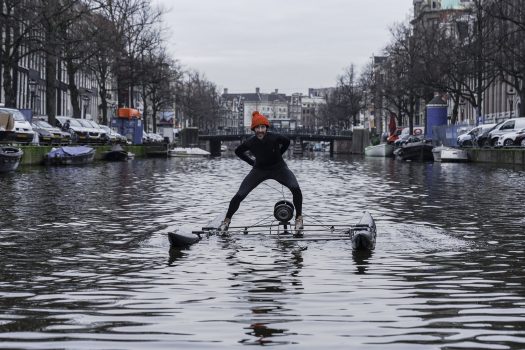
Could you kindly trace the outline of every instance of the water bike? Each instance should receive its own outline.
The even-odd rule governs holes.
[[[370,213],[365,211],[357,224],[352,225],[344,224],[334,224],[328,225],[320,222],[305,224],[303,229],[297,232],[290,222],[293,218],[294,210],[293,204],[286,200],[280,200],[274,205],[273,219],[268,223],[262,220],[252,225],[242,226],[230,226],[227,232],[222,232],[217,229],[224,218],[223,212],[200,229],[196,230],[186,227],[181,227],[173,232],[167,232],[171,248],[187,248],[206,238],[214,236],[251,235],[261,235],[281,241],[294,242],[317,241],[332,241],[336,240],[351,241],[352,249],[358,251],[372,251],[375,247],[377,234],[375,222]]]

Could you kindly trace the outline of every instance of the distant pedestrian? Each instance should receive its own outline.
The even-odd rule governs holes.
[[[68,132],[70,128],[70,121],[67,119],[63,125],[62,127],[62,131],[64,131]]]

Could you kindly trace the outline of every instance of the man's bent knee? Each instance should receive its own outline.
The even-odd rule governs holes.
[[[292,193],[297,192],[301,192],[301,190],[299,186],[298,185],[296,186],[290,186],[289,189]]]

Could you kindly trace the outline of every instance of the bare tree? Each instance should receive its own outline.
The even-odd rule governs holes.
[[[474,0],[472,6],[460,11],[456,9],[451,16],[447,17],[448,23],[435,23],[421,32],[422,36],[429,38],[423,42],[427,45],[421,51],[426,57],[426,61],[434,67],[430,73],[435,75],[429,79],[427,74],[427,80],[432,83],[428,86],[445,93],[454,101],[451,124],[455,124],[458,116],[458,108],[463,101],[467,102],[476,110],[476,122],[483,122],[483,100],[484,92],[491,86],[496,76],[496,71],[492,62],[497,51],[493,37],[494,25],[486,7],[487,1]]]
[[[435,93],[447,93],[454,101],[459,100],[462,89],[461,84],[468,83],[466,65],[458,66],[458,58],[462,53],[461,49],[457,46],[459,41],[456,35],[457,31],[451,29],[456,26],[450,21],[454,19],[442,14],[445,20],[439,21],[422,20],[414,23],[414,28],[410,40],[411,44],[415,49],[411,51],[412,59],[416,66],[414,78],[414,83],[419,86],[419,97],[427,102],[433,98]],[[457,107],[460,103],[454,103],[455,115],[457,117]],[[455,117],[452,122],[455,123]]]
[[[194,71],[190,71],[186,73],[184,81],[178,91],[177,102],[184,114],[189,120],[191,125],[204,129],[214,128],[217,124],[219,115],[220,103],[220,97],[216,85],[209,81],[198,72]]]
[[[96,28],[92,24],[90,19],[93,15],[92,11],[97,9],[91,8],[83,4],[69,10],[68,17],[75,18],[75,20],[70,22],[66,25],[61,26],[58,34],[61,42],[61,61],[64,61],[68,79],[68,86],[70,94],[70,100],[72,107],[73,117],[80,118],[81,116],[80,102],[81,98],[77,83],[78,73],[88,74],[92,73],[87,64],[97,52],[96,47],[93,42],[97,35]]]
[[[525,0],[500,0],[492,3],[488,11],[495,21],[495,28],[493,35],[494,40],[497,44],[497,53],[494,57],[494,61],[500,75],[501,80],[513,87],[520,100],[518,115],[520,117],[525,117],[525,84],[523,83],[525,79]]]
[[[343,128],[348,128],[350,125],[357,126],[359,122],[358,116],[362,108],[363,91],[363,87],[359,84],[354,64],[352,64],[346,68],[344,72],[338,79],[337,89],[339,93],[340,102],[343,120],[341,120]],[[349,117],[351,119],[350,123],[345,119]]]
[[[150,104],[152,113],[151,119],[153,132],[156,132],[156,125],[157,115],[160,110],[173,108],[175,101],[175,93],[174,88],[178,80],[180,80],[182,75],[182,71],[175,61],[168,57],[165,51],[161,50],[160,52],[150,52],[144,59],[142,67],[142,72],[140,79],[143,89],[144,109],[147,109]],[[145,124],[150,123],[145,118]]]
[[[87,63],[87,67],[93,72],[99,89],[98,91],[100,100],[100,105],[102,113],[102,124],[108,125],[108,115],[107,111],[109,106],[108,99],[110,99],[112,93],[116,93],[112,88],[109,82],[113,76],[111,68],[116,66],[115,59],[119,53],[118,49],[115,45],[114,41],[114,37],[116,30],[113,23],[101,14],[97,13],[90,16],[89,20],[94,31],[94,35],[92,44],[93,54]]]
[[[414,125],[414,119],[416,112],[416,103],[420,98],[427,99],[424,87],[421,82],[425,65],[420,59],[419,53],[421,49],[421,43],[419,39],[413,36],[411,28],[406,24],[398,24],[391,31],[393,37],[392,41],[385,50],[388,57],[383,67],[385,73],[381,91],[382,96],[386,101],[389,111],[397,114],[398,118],[398,125],[402,125],[402,117],[406,116],[409,124],[410,132],[412,132]]]
[[[49,122],[54,125],[57,109],[57,94],[59,77],[57,70],[67,43],[64,39],[64,34],[71,30],[74,23],[77,23],[84,15],[92,10],[90,7],[91,2],[84,0],[41,0],[35,2],[35,6],[34,10],[38,15],[38,21],[43,33],[40,45],[40,50],[45,54],[46,88],[46,110]]]
[[[335,126],[346,129],[359,124],[358,117],[362,106],[363,92],[363,88],[359,83],[358,77],[355,72],[355,67],[352,63],[349,67],[345,68],[343,73],[338,78],[336,87],[333,93],[326,97],[326,105],[320,108],[319,113],[326,126],[331,127]]]
[[[463,44],[462,49],[466,57],[465,61],[469,64],[470,68],[468,76],[469,83],[463,84],[464,96],[476,110],[476,123],[483,122],[483,93],[493,82],[496,76],[494,67],[491,58],[495,53],[496,46],[494,44],[492,32],[494,28],[490,17],[487,10],[487,1],[481,0],[473,0],[473,4],[470,9],[469,30]],[[456,62],[461,63],[461,61]]]
[[[33,0],[24,1],[16,0],[0,0],[0,65],[3,67],[0,79],[5,95],[5,105],[9,107],[22,107],[17,105],[18,85],[19,79],[18,75],[19,69],[19,62],[24,57],[35,53],[38,49],[36,43],[39,38],[37,15],[34,9],[37,1]]]
[[[158,25],[161,23],[162,11],[157,8],[152,8],[150,0],[114,0],[109,2],[101,0],[95,0],[100,2],[102,16],[110,21],[114,31],[112,37],[114,45],[118,53],[115,58],[113,70],[117,78],[119,106],[124,106],[135,107],[134,89],[136,85],[136,81],[137,77],[140,73],[140,67],[142,56],[145,52],[159,46],[161,41],[160,32]]]

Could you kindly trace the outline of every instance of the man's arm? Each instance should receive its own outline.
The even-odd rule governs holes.
[[[243,142],[242,144],[238,146],[235,150],[235,154],[241,159],[248,163],[249,165],[254,166],[255,162],[254,160],[245,153],[249,150],[246,144],[246,142]]]
[[[281,154],[284,154],[288,148],[290,143],[290,141],[287,137],[280,135],[279,134],[278,142],[279,142],[281,146],[280,145],[280,150]]]

